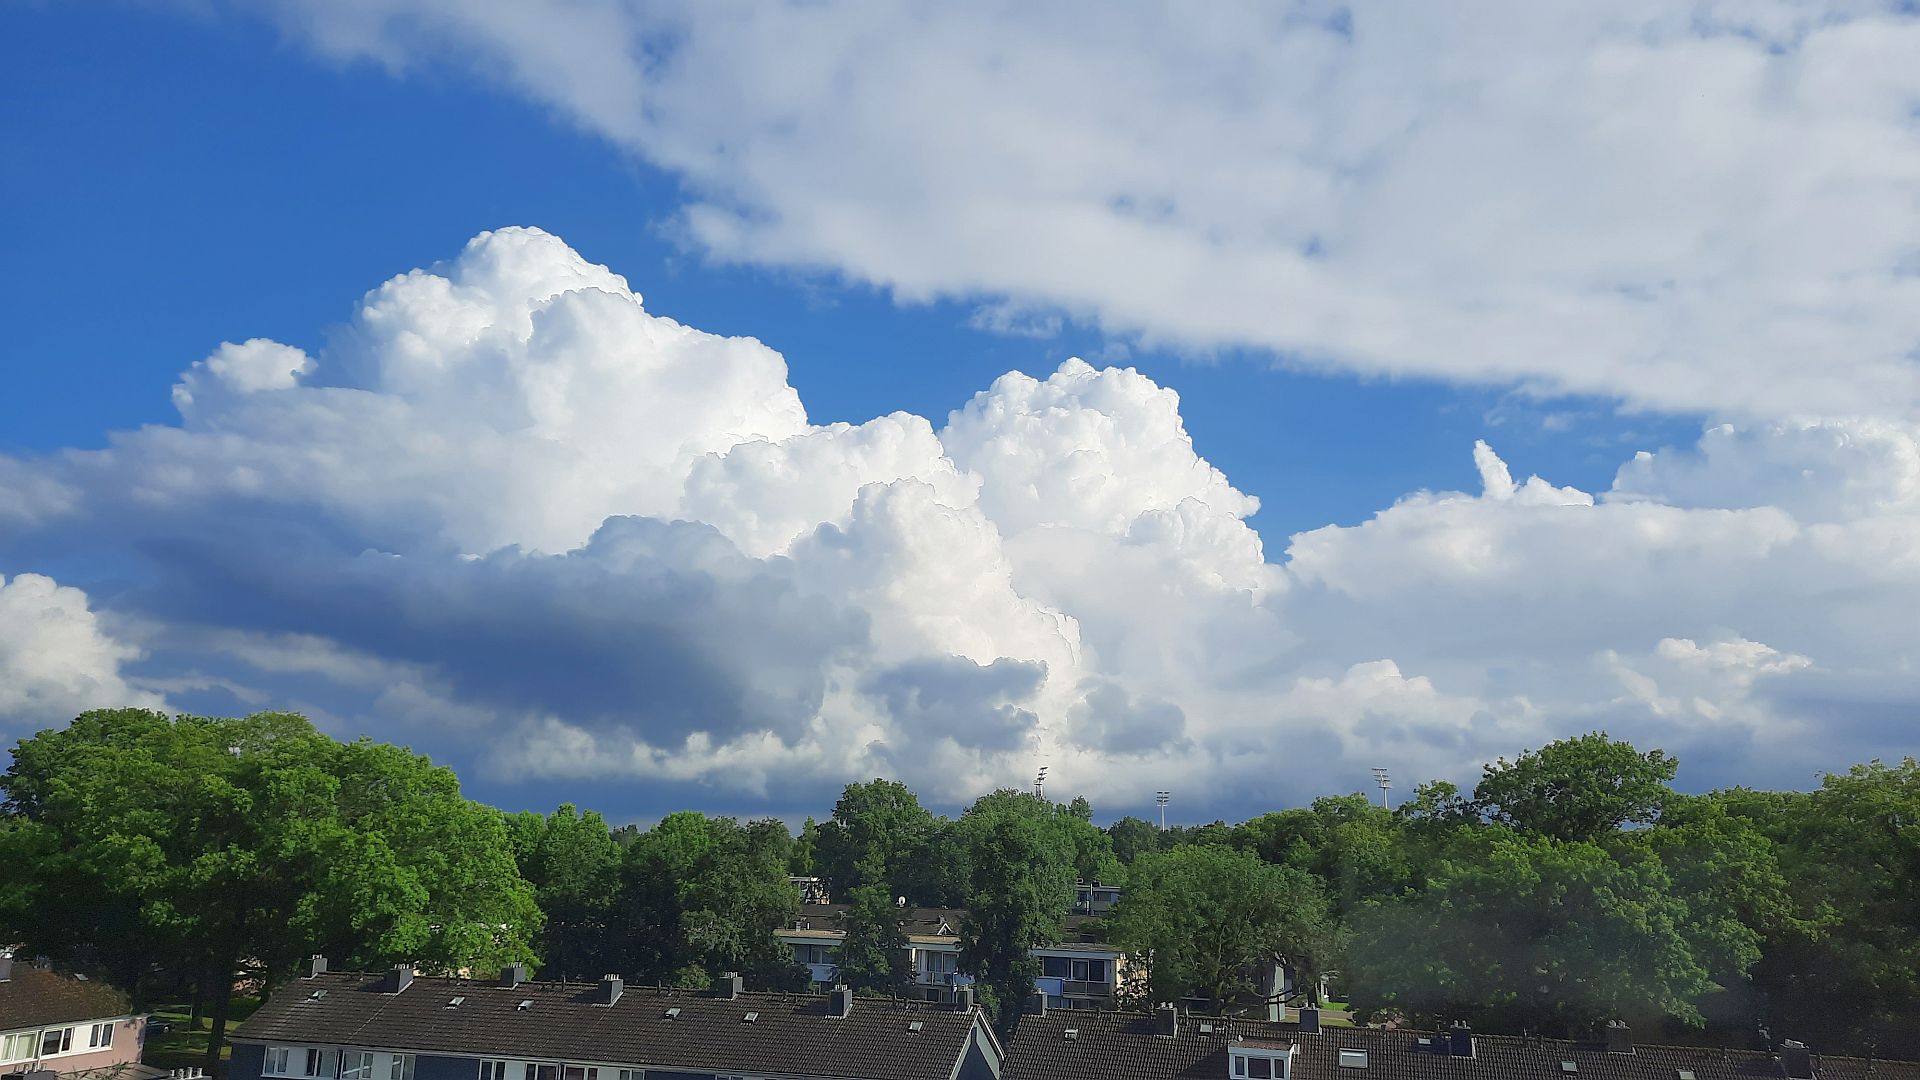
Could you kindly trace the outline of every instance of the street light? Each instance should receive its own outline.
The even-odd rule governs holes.
[[[1163,832],[1165,828],[1165,818],[1166,808],[1170,799],[1170,791],[1161,790],[1156,792],[1155,801],[1159,808],[1160,818],[1160,828]]]
[[[1391,786],[1390,776],[1387,769],[1383,767],[1374,767],[1372,771],[1374,779],[1382,794],[1382,805],[1384,809],[1388,804],[1388,792]]]

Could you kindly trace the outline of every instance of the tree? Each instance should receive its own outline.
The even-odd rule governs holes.
[[[1714,944],[1703,941],[1671,876],[1657,857],[1635,849],[1618,856],[1596,844],[1494,829],[1461,832],[1431,868],[1424,890],[1363,904],[1353,917],[1354,936],[1347,967],[1356,1010],[1368,1015],[1391,1011],[1429,1020],[1468,1018],[1498,1028],[1575,1030],[1600,1020],[1649,1009],[1698,1023],[1695,999],[1714,988],[1703,958]]]
[[[621,957],[627,972],[647,981],[689,986],[706,985],[719,971],[740,971],[767,989],[795,988],[804,980],[772,932],[791,917],[797,905],[782,852],[750,843],[748,831],[731,818],[708,818],[698,812],[684,811],[669,815],[630,845],[621,870],[622,889],[614,914]]]
[[[816,869],[815,865],[819,826],[813,817],[809,816],[805,819],[799,836],[795,842],[789,862],[789,873],[796,876],[811,877],[816,876]]]
[[[1253,851],[1267,862],[1300,868],[1319,880],[1333,901],[1335,913],[1343,914],[1364,899],[1391,894],[1411,881],[1411,864],[1399,821],[1391,811],[1370,802],[1363,794],[1316,798],[1309,808],[1297,808],[1264,815],[1233,828],[1233,846]]]
[[[1172,851],[1142,857],[1133,868],[1132,884],[1107,920],[1112,937],[1146,965],[1148,990],[1154,1001],[1174,1001],[1192,995],[1206,998],[1216,1012],[1238,996],[1255,990],[1256,971],[1282,957],[1296,960],[1302,969],[1314,972],[1336,938],[1323,892],[1310,875],[1295,867],[1270,865],[1250,852],[1215,846],[1184,846]]]
[[[594,812],[579,813],[572,804],[564,804],[548,817],[526,811],[506,819],[521,875],[531,883],[546,925],[537,945],[547,973],[570,978],[593,978],[599,976],[608,947],[608,919],[616,898],[622,854],[601,816]]]
[[[912,981],[908,942],[900,924],[900,912],[884,885],[876,880],[852,890],[844,922],[845,935],[840,949],[838,972],[840,979],[855,990],[877,994],[893,995],[904,991]],[[868,868],[872,880],[881,877],[877,868]]]
[[[848,784],[835,805],[831,819],[819,826],[814,856],[820,871],[837,895],[846,895],[861,885],[876,883],[860,875],[879,872],[878,882],[897,895],[905,895],[913,861],[925,852],[935,830],[935,817],[923,808],[911,790],[897,781],[878,779],[869,782]]]
[[[532,957],[529,941],[540,925],[531,890],[517,875],[500,815],[462,799],[453,774],[399,748],[332,741],[293,714],[263,713],[239,719],[169,716],[145,710],[101,710],[20,742],[3,779],[12,845],[25,845],[37,854],[20,929],[29,946],[56,956],[93,952],[138,1000],[155,972],[185,972],[213,1001],[210,1063],[218,1058],[234,979],[245,974],[274,984],[311,950],[369,963],[409,958],[444,969]]]
[[[1073,873],[1070,846],[1062,843],[1061,836],[1032,815],[991,808],[977,816],[970,831],[973,880],[962,930],[961,965],[977,977],[985,1002],[1003,1029],[1011,1027],[1033,987],[1040,968],[1028,950],[1056,939],[1072,902]]]
[[[1676,774],[1677,762],[1662,751],[1638,752],[1628,743],[1611,740],[1602,732],[1552,742],[1536,752],[1524,752],[1509,763],[1505,758],[1484,767],[1482,779],[1475,789],[1475,804],[1490,820],[1524,831],[1571,841],[1594,840],[1627,824],[1654,823],[1672,792],[1668,785]]]
[[[1143,854],[1159,850],[1158,830],[1149,822],[1135,816],[1126,816],[1113,823],[1106,831],[1116,857],[1124,864],[1130,866]]]

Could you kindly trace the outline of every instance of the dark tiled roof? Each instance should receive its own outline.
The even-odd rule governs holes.
[[[128,1015],[130,1006],[126,995],[103,983],[36,967],[16,960],[8,980],[0,983],[0,1031],[10,1031],[41,1026],[104,1019]]]
[[[1577,1080],[1679,1080],[1679,1070],[1689,1070],[1697,1080],[1782,1080],[1782,1069],[1772,1057],[1758,1052],[1638,1044],[1633,1054],[1610,1054],[1597,1044],[1477,1035],[1475,1058],[1464,1059],[1435,1055],[1416,1045],[1418,1033],[1396,1030],[1326,1027],[1318,1035],[1301,1035],[1296,1024],[1182,1015],[1177,1037],[1155,1036],[1151,1017],[1140,1013],[1073,1011],[1023,1017],[1008,1043],[1004,1080],[1226,1080],[1228,1046],[1238,1038],[1252,1045],[1273,1041],[1298,1043],[1295,1080],[1567,1080],[1560,1062],[1575,1061]],[[1920,1080],[1920,1063],[1814,1055],[1818,1080]],[[1340,1068],[1337,1056],[1342,1049],[1367,1051],[1365,1068]]]
[[[721,1072],[795,1074],[882,1080],[949,1077],[965,1049],[979,1014],[928,1005],[862,998],[855,1001],[849,1018],[830,1017],[826,996],[745,993],[730,1001],[706,992],[629,987],[612,1007],[592,1004],[595,985],[536,982],[508,989],[490,981],[419,977],[401,994],[383,994],[380,976],[332,973],[290,981],[235,1031],[233,1038],[252,1041],[330,1044],[423,1052]]]

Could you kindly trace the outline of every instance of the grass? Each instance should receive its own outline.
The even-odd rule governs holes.
[[[203,1066],[211,1030],[211,1021],[204,1015],[197,1026],[189,1026],[189,1007],[186,1003],[157,1004],[151,1011],[153,1020],[172,1025],[165,1035],[148,1037],[142,1055],[142,1063],[158,1068],[169,1069]],[[236,996],[232,1001],[228,1023],[228,1030],[259,1007],[260,1002],[258,998]],[[221,1058],[223,1062],[231,1058],[231,1045],[222,1047]]]

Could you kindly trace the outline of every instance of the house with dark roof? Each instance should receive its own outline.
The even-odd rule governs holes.
[[[723,976],[710,991],[627,986],[615,975],[593,984],[530,981],[518,966],[493,980],[417,976],[406,965],[379,975],[329,972],[318,957],[308,975],[284,986],[234,1031],[230,1080],[743,1080],[1000,1080],[1003,1052],[980,1009],[856,997],[842,989],[824,995],[747,993],[736,975]]]
[[[65,1078],[147,1073],[139,1066],[145,1031],[145,1017],[132,1012],[126,994],[82,974],[59,972],[41,963],[21,963],[7,955],[0,955],[0,1075],[50,1073]]]
[[[1625,1024],[1610,1025],[1602,1039],[1583,1041],[1479,1035],[1460,1025],[1442,1033],[1322,1026],[1314,1009],[1301,1009],[1295,1023],[1198,1016],[1167,1007],[1151,1012],[1050,1012],[1023,1016],[1007,1042],[1006,1080],[1920,1080],[1920,1063],[1821,1055],[1799,1041],[1782,1042],[1776,1053],[1637,1044]]]
[[[1111,1008],[1125,970],[1125,951],[1093,935],[1091,917],[1069,914],[1054,941],[1029,951],[1042,967],[1035,981],[1035,992],[1046,997],[1051,1008]],[[901,906],[897,918],[907,943],[908,965],[912,973],[911,996],[943,1004],[956,1002],[976,979],[960,968],[960,930],[966,914],[963,908]],[[845,935],[846,904],[803,904],[788,926],[776,930],[775,938],[790,948],[795,962],[807,967],[814,985],[826,987],[838,981],[838,957]]]

